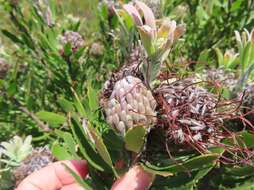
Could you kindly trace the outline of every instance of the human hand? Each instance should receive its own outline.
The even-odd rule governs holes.
[[[83,188],[76,183],[74,178],[71,175],[65,168],[63,164],[67,165],[69,167],[79,175],[84,178],[88,173],[88,169],[86,161],[80,161],[74,160],[72,161],[62,161],[53,163],[42,169],[38,171],[33,173],[23,180],[16,190],[83,190]],[[115,182],[111,190],[147,190],[152,182],[154,176],[146,172],[139,166],[135,166],[128,171],[125,175]]]

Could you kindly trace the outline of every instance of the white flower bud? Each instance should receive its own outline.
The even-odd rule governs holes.
[[[118,129],[119,131],[123,136],[125,133],[125,125],[123,121],[120,121],[117,127],[117,131]]]
[[[114,114],[112,120],[113,123],[116,127],[118,125],[119,121],[119,116],[116,114]]]
[[[138,103],[138,112],[142,114],[145,114],[145,108],[143,103]]]
[[[128,104],[132,104],[133,102],[133,98],[131,94],[129,92],[126,96],[126,97]]]

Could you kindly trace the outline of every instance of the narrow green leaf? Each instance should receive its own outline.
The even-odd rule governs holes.
[[[6,30],[2,30],[2,33],[12,41],[16,44],[24,45],[22,44],[24,44],[22,40],[21,40],[15,35]]]
[[[243,70],[241,71],[244,72],[245,72],[246,68],[248,68],[250,66],[251,60],[250,61],[251,54],[250,56],[251,52],[251,43],[249,42],[243,50],[241,64]]]
[[[223,59],[224,61],[224,57],[220,49],[219,48],[215,48],[215,50],[217,57],[219,66],[222,67],[220,66],[225,66],[224,63]]]
[[[84,180],[78,175],[70,168],[65,164],[63,164],[65,167],[75,179],[78,184],[82,186],[85,190],[93,190],[93,188]]]
[[[77,53],[76,51],[74,55],[76,59],[79,59],[84,53],[86,49],[87,48],[84,47],[80,48],[77,50]]]
[[[77,110],[81,116],[86,117],[87,115],[85,110],[79,97],[75,91],[73,90],[75,89],[71,89],[74,95],[75,100],[74,98],[74,104]]]
[[[74,112],[75,110],[73,103],[69,101],[62,97],[60,97],[57,101],[60,105],[64,111],[68,113],[69,112]]]
[[[89,82],[88,84],[87,91],[88,89],[87,96],[88,94],[89,107],[91,111],[93,111],[99,108],[98,99],[96,98],[98,98],[96,90],[93,88],[91,82]]]
[[[51,112],[43,111],[41,111],[36,113],[36,116],[43,121],[47,122],[50,126],[54,127],[58,127],[58,126],[63,124],[67,121],[66,120],[65,116]]]
[[[208,166],[209,165],[214,163],[214,161],[218,159],[219,155],[220,154],[205,154],[207,155],[203,155],[197,156],[186,161],[182,163],[175,164],[165,167],[159,167],[152,165],[148,163],[145,163],[148,168],[161,172],[166,172],[177,173],[187,171],[191,171],[203,168]]]
[[[97,132],[95,128],[94,128],[89,125],[88,126],[89,130],[95,142],[96,148],[98,152],[100,155],[109,166],[113,167],[112,161],[109,153],[104,143],[102,138],[101,137]]]
[[[72,54],[72,47],[70,43],[66,43],[64,46],[64,55],[68,57],[69,56]]]
[[[245,144],[248,148],[252,148],[253,150],[254,146],[254,142],[253,144],[254,138],[254,134],[252,134],[246,131],[245,131],[241,133],[242,138]]]
[[[253,166],[247,166],[239,167],[237,166],[233,168],[229,168],[226,170],[229,175],[237,176],[242,177],[247,177],[253,175],[254,175],[254,170]]]
[[[100,171],[104,171],[105,170],[102,165],[103,165],[103,160],[100,159],[100,157],[94,150],[89,143],[87,138],[82,128],[82,126],[80,126],[77,120],[78,119],[71,118],[71,128],[74,135],[74,137],[78,144],[81,152],[84,157],[88,162],[92,166],[98,170]]]

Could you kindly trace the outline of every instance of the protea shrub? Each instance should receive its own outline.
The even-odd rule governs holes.
[[[113,73],[109,80],[105,84],[100,97],[100,103],[104,113],[106,121],[123,137],[132,129],[138,126],[143,126],[149,135],[154,131],[158,131],[163,132],[161,136],[165,136],[165,142],[160,146],[165,148],[178,146],[182,150],[190,150],[199,152],[201,154],[209,153],[211,147],[219,147],[225,149],[224,154],[220,155],[223,163],[233,163],[236,156],[238,160],[243,160],[250,159],[249,154],[250,150],[242,148],[238,143],[224,144],[225,138],[234,139],[239,135],[229,130],[224,124],[224,121],[239,117],[238,111],[239,101],[223,99],[219,94],[212,93],[202,85],[205,81],[197,81],[195,77],[191,78],[182,78],[179,76],[165,78],[158,81],[161,68],[173,45],[181,36],[185,30],[183,25],[177,25],[176,22],[167,18],[156,21],[152,11],[143,3],[139,1],[134,1],[136,2],[123,5],[123,9],[115,11],[121,16],[126,14],[131,16],[139,33],[143,48],[146,51],[140,53],[142,59],[133,59],[133,61],[126,60],[124,65],[118,71]],[[227,75],[222,78],[212,76],[212,80],[219,78],[221,82],[227,81]],[[229,75],[229,80],[233,80],[234,76]],[[231,81],[223,84],[225,86],[230,85]],[[153,153],[148,156],[153,156]],[[155,138],[154,140],[160,141]]]
[[[111,78],[105,83],[101,99],[101,104],[105,113],[107,122],[120,132],[123,136],[127,130],[136,126],[145,126],[148,130],[157,122],[155,109],[157,104],[152,94],[151,87],[152,78],[155,78],[157,73],[155,71],[154,76],[149,76],[152,68],[149,68],[150,62],[147,57],[159,52],[163,54],[168,51],[173,42],[181,35],[179,29],[181,28],[173,21],[164,22],[158,30],[157,30],[154,16],[151,10],[142,2],[137,1],[133,4],[127,4],[123,6],[123,10],[118,11],[123,11],[133,17],[134,20],[139,29],[142,40],[142,42],[146,44],[144,47],[146,51],[143,60],[139,58],[142,50],[137,48],[133,50],[129,58],[118,72],[112,74]],[[162,38],[167,38],[167,34],[169,36],[165,43],[162,43]],[[156,61],[160,61],[161,57],[160,57]],[[144,15],[144,21],[141,19]],[[177,35],[173,36],[175,32]]]

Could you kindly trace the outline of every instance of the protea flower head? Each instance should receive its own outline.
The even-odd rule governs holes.
[[[127,130],[133,127],[138,126],[146,126],[147,128],[152,125],[156,122],[156,114],[155,112],[156,102],[150,90],[146,88],[140,79],[132,76],[127,76],[122,79],[116,82],[112,93],[109,99],[104,106],[106,114],[107,122],[111,125],[115,127],[123,136]]]
[[[157,123],[157,113],[155,111],[157,104],[152,92],[152,82],[156,79],[160,66],[164,59],[168,54],[173,43],[180,37],[185,28],[177,26],[175,21],[167,20],[169,19],[162,20],[158,28],[156,22],[155,17],[151,9],[142,2],[136,0],[134,3],[124,4],[122,10],[115,11],[120,16],[124,14],[130,15],[134,22],[133,22],[139,31],[142,47],[138,49],[140,51],[133,50],[132,56],[128,58],[122,68],[117,72],[112,74],[111,78],[105,83],[100,102],[105,113],[107,122],[123,135],[131,128],[138,126],[142,126],[148,130]],[[141,54],[142,59],[134,57]]]
[[[69,43],[71,46],[72,51],[74,52],[78,50],[80,48],[84,46],[84,40],[82,36],[77,32],[71,31],[67,31],[61,36],[60,37],[60,43],[63,47],[67,44]]]
[[[159,105],[158,106],[161,117],[158,122],[158,126],[162,126],[166,129],[169,140],[173,141],[177,144],[187,145],[194,145],[195,148],[202,150],[205,146],[209,146],[209,143],[213,144],[214,143],[219,142],[221,130],[222,120],[218,118],[218,113],[216,109],[217,98],[213,94],[208,92],[205,88],[199,87],[195,85],[192,79],[185,79],[169,83],[162,83],[160,87],[156,91],[156,98]]]

